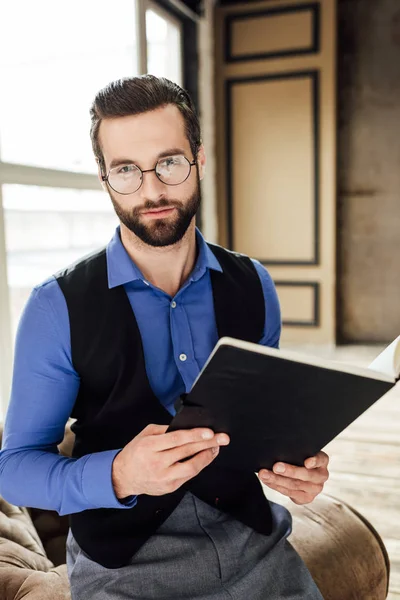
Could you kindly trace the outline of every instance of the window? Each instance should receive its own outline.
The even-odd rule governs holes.
[[[14,337],[22,309],[33,287],[60,269],[95,249],[99,248],[107,242],[118,223],[107,195],[101,191],[14,185],[3,185],[3,204],[6,232],[6,243],[11,314],[11,328]]]
[[[146,10],[147,52],[147,58],[148,72],[161,77],[166,77],[182,86],[181,43],[182,36],[181,32],[182,26],[179,21],[173,19],[154,5],[150,5],[151,7]]]
[[[0,353],[12,346],[21,312],[33,287],[58,270],[95,249],[108,243],[118,222],[108,196],[101,188],[91,147],[89,133],[90,123],[89,108],[97,91],[112,80],[145,72],[162,75],[182,85],[181,22],[155,3],[144,0],[118,0],[114,3],[104,0],[71,0],[67,3],[58,3],[51,0],[18,3],[6,2],[1,4],[0,17],[3,26],[0,38],[0,76],[3,83],[0,99],[0,301]],[[0,374],[0,419],[8,400],[11,367],[3,364]]]
[[[88,133],[90,122],[88,109],[96,92],[114,78],[139,74],[136,32],[136,0],[119,0],[114,5],[107,0],[71,0],[67,3],[60,3],[53,0],[36,0],[23,3],[24,18],[20,19],[21,3],[6,2],[2,4],[2,23],[9,23],[9,27],[3,25],[0,40],[0,60],[2,79],[6,83],[0,96],[1,161],[76,171],[96,173],[92,155]]]

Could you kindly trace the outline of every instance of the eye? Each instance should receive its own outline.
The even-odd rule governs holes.
[[[137,169],[136,168],[135,165],[125,165],[121,167],[117,170],[118,174],[124,174],[132,172]]]
[[[178,165],[182,163],[183,157],[181,156],[171,156],[161,160],[159,163],[161,167],[169,167],[173,165]]]

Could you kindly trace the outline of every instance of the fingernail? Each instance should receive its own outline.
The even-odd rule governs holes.
[[[227,445],[229,443],[229,439],[227,437],[223,435],[218,435],[216,439],[218,443],[219,444],[223,445]]]
[[[206,431],[202,433],[202,438],[205,439],[212,439],[214,435],[214,433],[210,431]]]
[[[316,467],[317,462],[315,458],[311,459],[313,460],[310,460],[309,464],[309,468],[313,468]]]
[[[213,447],[212,450],[213,455],[217,455],[219,451],[219,447]]]
[[[265,481],[269,481],[271,479],[271,475],[269,473],[265,473],[267,474],[262,475],[262,480]]]
[[[274,467],[274,471],[277,473],[283,473],[285,472],[285,468],[284,465],[280,464],[279,464]]]

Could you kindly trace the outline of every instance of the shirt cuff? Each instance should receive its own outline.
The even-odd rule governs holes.
[[[82,491],[91,508],[131,508],[135,506],[137,502],[137,496],[130,496],[125,498],[120,501],[116,496],[112,483],[112,466],[114,458],[122,449],[112,450],[99,452],[88,455],[82,474]]]

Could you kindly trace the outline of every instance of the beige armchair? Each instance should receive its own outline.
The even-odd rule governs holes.
[[[386,550],[380,537],[368,521],[352,508],[338,499],[322,494],[313,503],[301,506],[291,505],[290,509],[293,516],[293,530],[290,541],[305,561],[325,600],[384,600],[387,596],[389,573],[389,562]],[[0,600],[71,600],[65,562],[65,544],[68,527],[68,518],[58,516],[56,512],[14,507],[0,497]],[[73,434],[67,426],[65,438],[59,449],[64,454],[69,456],[73,443]],[[2,430],[0,425],[0,442]]]

